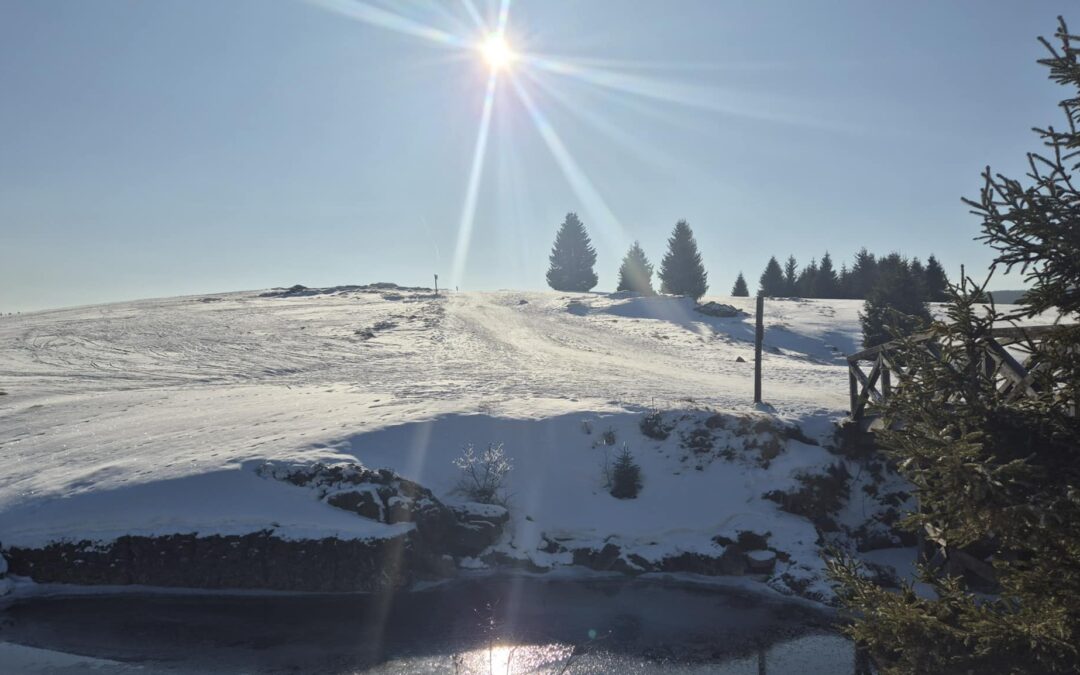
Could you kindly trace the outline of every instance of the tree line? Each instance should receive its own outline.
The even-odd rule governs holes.
[[[598,278],[594,270],[596,254],[584,225],[577,215],[571,212],[567,215],[559,229],[550,255],[547,282],[552,289],[565,292],[587,292],[597,285]],[[676,223],[668,242],[668,248],[661,262],[658,273],[661,293],[699,298],[708,290],[707,274],[691,228],[684,219]],[[618,291],[632,291],[647,295],[656,294],[652,284],[654,266],[636,240],[626,254],[619,270]]]
[[[949,280],[942,266],[932,253],[924,264],[918,257],[909,259],[895,252],[879,257],[863,248],[855,256],[850,268],[844,262],[838,271],[830,254],[826,252],[819,261],[814,259],[800,269],[794,256],[789,256],[782,267],[775,256],[770,258],[759,280],[759,292],[768,297],[791,297],[837,299],[868,299],[880,283],[903,283],[920,298],[928,302],[943,302],[949,299]],[[731,295],[749,295],[741,272]]]

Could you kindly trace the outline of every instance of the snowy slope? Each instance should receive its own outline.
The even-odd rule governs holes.
[[[400,531],[332,508],[304,492],[263,481],[253,470],[263,462],[355,461],[374,468],[390,467],[451,499],[456,476],[451,462],[465,444],[503,443],[516,464],[511,483],[516,509],[512,547],[534,549],[542,533],[587,541],[613,535],[638,547],[699,546],[721,530],[744,526],[785,532],[792,546],[812,546],[814,527],[760,499],[762,490],[784,484],[801,469],[830,461],[823,449],[799,444],[767,469],[732,470],[730,465],[688,466],[676,442],[652,443],[635,430],[644,410],[699,408],[752,412],[753,317],[703,317],[685,299],[521,292],[463,293],[437,298],[419,291],[357,289],[271,298],[254,292],[142,301],[0,317],[0,483],[0,545],[36,546],[59,539],[110,539],[125,533],[243,533],[271,527],[282,537],[379,537]],[[845,353],[859,349],[858,301],[770,300],[766,304],[765,396],[781,419],[800,422],[811,435],[828,432],[828,420],[842,417],[848,404]],[[647,486],[639,500],[623,502],[606,495],[599,476],[604,453],[582,429],[586,419],[598,434],[608,427],[640,458]],[[752,298],[719,298],[750,311]]]

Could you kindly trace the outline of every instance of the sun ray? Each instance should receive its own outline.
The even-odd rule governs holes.
[[[674,81],[666,81],[649,77],[586,66],[569,60],[530,53],[519,55],[523,64],[551,73],[572,78],[602,88],[669,103],[692,107],[750,120],[841,131],[851,131],[833,123],[812,117],[803,110],[789,114],[780,111],[797,109],[795,102],[757,100],[748,94],[717,87],[705,87]]]
[[[530,83],[545,94],[547,99],[558,105],[568,113],[578,118],[624,149],[634,154],[639,160],[647,162],[659,169],[670,170],[679,170],[687,167],[680,162],[665,150],[647,143],[639,136],[631,133],[613,123],[610,115],[601,114],[594,106],[587,105],[579,99],[572,104],[573,97],[557,87],[540,73],[522,68],[522,73],[529,79]]]
[[[479,128],[469,175],[464,202],[459,223],[451,277],[451,284],[456,287],[460,285],[464,272],[470,246],[475,217],[476,205],[488,139],[498,77],[498,70],[492,69],[489,73]]]
[[[510,4],[510,0],[501,0],[501,2],[498,17],[497,29],[497,34],[504,35],[508,24]]]
[[[620,250],[627,242],[625,231],[619,220],[569,151],[559,136],[526,89],[516,78],[510,77],[510,81],[519,99],[523,104],[546,145],[566,178],[575,196],[579,199],[592,220],[606,240],[607,245],[615,250]]]
[[[465,8],[466,12],[477,28],[482,31],[486,31],[488,28],[475,4],[472,0],[462,0],[462,3]]]
[[[305,0],[310,4],[368,24],[420,38],[439,44],[459,48],[468,48],[468,41],[450,32],[435,28],[393,12],[359,0]]]

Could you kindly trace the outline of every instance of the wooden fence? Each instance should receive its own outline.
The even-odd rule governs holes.
[[[983,362],[978,374],[989,379],[1008,400],[1037,394],[1039,386],[1034,376],[1044,363],[1040,358],[1039,346],[1043,338],[1055,326],[1034,326],[1030,327],[1011,327],[992,329],[990,336],[982,342]],[[855,421],[866,418],[873,405],[880,405],[896,388],[918,378],[916,374],[907,371],[895,361],[895,352],[901,341],[892,341],[848,356],[851,416]],[[909,339],[939,360],[942,355],[941,346],[931,333],[917,333]],[[869,371],[864,371],[864,366],[869,367]]]

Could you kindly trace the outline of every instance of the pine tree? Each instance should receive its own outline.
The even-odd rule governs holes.
[[[942,302],[946,301],[950,298],[949,289],[949,281],[943,268],[932,253],[927,260],[925,275],[925,285],[928,302]]]
[[[737,297],[748,297],[749,294],[747,285],[743,275],[740,271],[734,284],[731,295]]]
[[[618,291],[632,291],[646,295],[654,295],[655,291],[652,286],[653,266],[649,261],[639,243],[635,241],[625,256],[619,271]]]
[[[913,257],[909,263],[909,268],[913,282],[913,292],[918,293],[921,298],[925,301],[929,301],[926,283],[926,272],[924,266],[918,257]]]
[[[805,298],[817,298],[817,278],[818,268],[816,259],[812,258],[810,263],[800,272],[796,282],[797,296]]]
[[[923,530],[933,544],[952,556],[975,543],[969,555],[991,559],[997,592],[974,595],[962,576],[947,577],[924,568],[921,577],[934,590],[929,596],[908,586],[895,593],[860,576],[852,563],[838,560],[830,565],[843,601],[857,618],[849,631],[885,673],[1074,673],[1080,660],[1080,465],[1080,387],[1080,285],[1080,190],[1075,185],[1075,153],[1080,144],[1080,52],[1061,19],[1059,51],[1043,40],[1051,55],[1039,62],[1050,67],[1052,80],[1068,87],[1065,130],[1035,129],[1048,152],[1030,156],[1027,184],[986,170],[980,198],[965,201],[982,221],[980,239],[996,251],[993,270],[1019,266],[1032,286],[1022,311],[1009,318],[980,306],[986,283],[973,289],[964,279],[946,308],[947,319],[932,328],[939,349],[935,355],[913,343],[894,355],[919,377],[912,386],[901,387],[886,401],[885,422],[878,440],[915,489],[921,511],[905,521],[910,528]],[[1023,397],[1001,391],[985,374],[986,335],[1001,320],[1036,315],[1048,310],[1062,317],[1062,323],[1040,337],[1039,364]],[[902,421],[903,426],[890,431],[892,421]]]
[[[550,266],[547,275],[547,281],[550,287],[558,291],[571,292],[585,292],[596,286],[598,280],[593,268],[596,261],[596,254],[584,226],[575,213],[568,213],[558,232],[549,258]]]
[[[788,295],[787,291],[787,287],[781,267],[775,257],[770,257],[765,269],[762,274],[759,281],[759,292],[767,297],[782,297]]]
[[[838,279],[840,292],[838,297],[846,299],[850,299],[854,297],[851,290],[851,277],[850,272],[847,267],[846,263],[842,263]]]
[[[707,276],[692,230],[685,220],[680,220],[675,226],[668,242],[668,250],[662,261],[659,276],[661,280],[661,291],[668,294],[689,296],[696,299],[704,295],[708,287]]]
[[[858,299],[865,299],[876,283],[877,273],[877,261],[874,255],[869,253],[864,246],[856,255],[850,273],[850,289],[851,297]]]
[[[918,291],[920,280],[914,277],[906,261],[896,254],[892,254],[881,261],[888,261],[879,271],[877,282],[868,294],[860,317],[864,338],[864,347],[868,348],[890,341],[899,336],[909,335],[928,326],[931,318],[929,311],[922,294]]]
[[[820,262],[815,280],[815,285],[816,297],[823,298],[836,298],[840,297],[840,286],[838,277],[834,268],[830,254],[826,252]]]
[[[789,255],[784,267],[785,295],[789,297],[797,297],[797,288],[798,268],[796,259],[793,255]]]
[[[620,499],[629,499],[636,498],[642,486],[641,471],[625,444],[617,459],[612,470],[611,490],[610,495]]]

